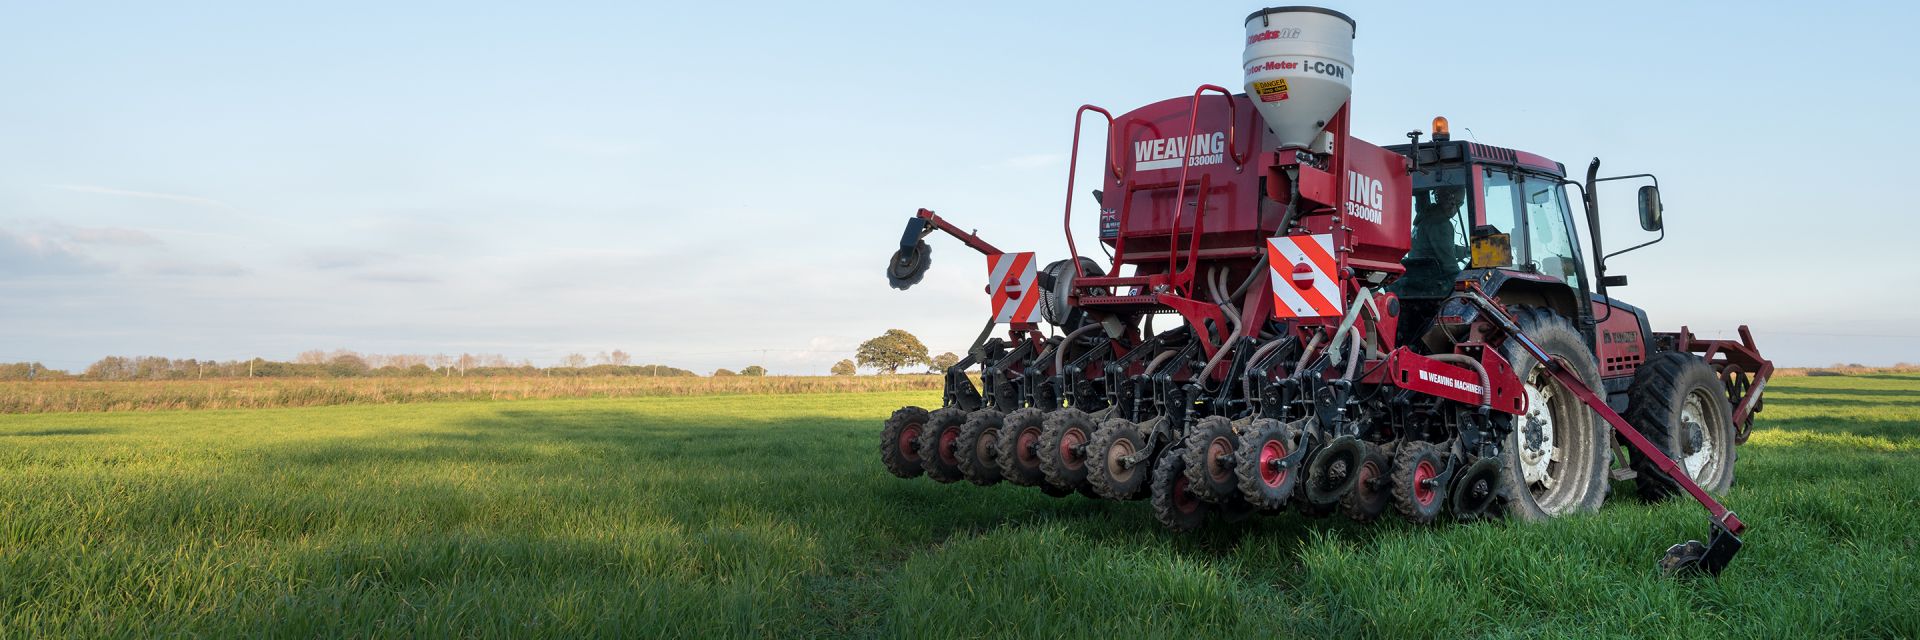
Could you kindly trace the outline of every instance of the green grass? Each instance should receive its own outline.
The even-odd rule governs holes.
[[[475,636],[1240,637],[1615,636],[1920,637],[1916,500],[1920,500],[1920,375],[1780,379],[1771,390],[1760,430],[1744,448],[1730,504],[1750,523],[1747,548],[1720,581],[1661,578],[1654,565],[1666,545],[1707,533],[1703,513],[1688,502],[1649,506],[1618,496],[1598,514],[1547,523],[1417,527],[1394,521],[1365,526],[1285,515],[1178,536],[1160,531],[1143,504],[1048,498],[1034,490],[892,479],[879,466],[875,444],[879,421],[901,403],[938,403],[930,392],[449,403],[252,410],[0,416],[0,636]]]

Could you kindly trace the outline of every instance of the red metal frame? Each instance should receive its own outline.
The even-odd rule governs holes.
[[[1004,253],[972,232],[964,231],[948,222],[929,209],[920,208],[914,216],[925,220],[938,229],[949,234],[968,246],[987,255],[996,255]]]
[[[1077,159],[1080,142],[1081,127],[1084,113],[1091,110],[1097,112],[1106,118],[1108,125],[1108,135],[1105,143],[1108,166],[1115,172],[1116,177],[1120,176],[1120,164],[1113,154],[1112,135],[1113,115],[1105,109],[1087,103],[1076,110],[1072,147],[1070,158],[1063,226],[1069,250],[1069,260],[1072,262],[1077,280],[1085,275],[1080,265],[1071,227],[1072,206],[1075,192],[1074,188],[1077,171]]]

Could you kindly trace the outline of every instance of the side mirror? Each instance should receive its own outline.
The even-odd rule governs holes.
[[[1663,228],[1662,207],[1657,186],[1647,185],[1639,188],[1638,195],[1640,226],[1647,231],[1659,231]]]

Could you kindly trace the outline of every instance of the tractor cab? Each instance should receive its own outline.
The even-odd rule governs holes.
[[[1556,281],[1576,292],[1588,291],[1582,254],[1566,194],[1564,165],[1534,154],[1469,142],[1447,140],[1442,132],[1436,142],[1387,147],[1416,161],[1411,176],[1413,214],[1411,247],[1402,261],[1407,271],[1391,288],[1398,296],[1411,300],[1445,298],[1453,293],[1455,280],[1467,269],[1487,268],[1517,271],[1536,281]]]

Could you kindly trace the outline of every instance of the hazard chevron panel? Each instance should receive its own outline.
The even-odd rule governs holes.
[[[1037,323],[1041,321],[1040,293],[1036,285],[1037,271],[1035,254],[1031,252],[1018,252],[986,256],[989,273],[989,285],[994,321],[998,323]]]
[[[1274,315],[1278,319],[1301,318],[1315,318],[1342,315],[1341,284],[1332,245],[1332,234],[1316,234],[1269,238],[1267,247],[1273,294],[1275,298]]]

